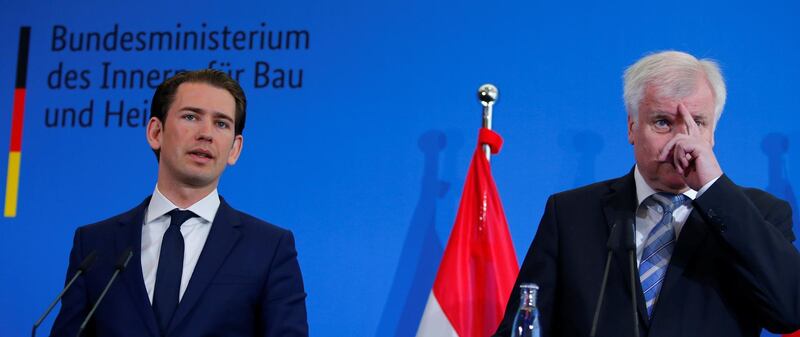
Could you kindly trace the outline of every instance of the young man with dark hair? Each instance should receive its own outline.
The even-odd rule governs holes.
[[[129,248],[133,250],[133,256],[117,283],[111,288],[82,336],[162,336],[308,336],[305,294],[292,233],[233,209],[216,193],[219,179],[226,166],[235,164],[241,154],[246,110],[246,98],[240,86],[223,72],[207,69],[178,74],[161,84],[154,95],[146,139],[158,158],[158,180],[153,195],[128,212],[76,230],[67,277],[72,276],[85,256],[96,250],[98,259],[94,267],[81,277],[63,299],[62,308],[53,326],[51,336],[74,336],[114,270],[116,257]]]

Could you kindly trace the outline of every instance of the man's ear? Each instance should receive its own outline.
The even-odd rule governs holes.
[[[715,144],[715,134],[713,129],[712,131],[710,141],[710,143],[712,147],[713,148]]]
[[[231,150],[229,153],[227,160],[228,165],[234,165],[237,161],[241,153],[242,148],[243,144],[243,135],[236,135],[233,142]]]
[[[148,123],[146,131],[146,137],[149,144],[152,149],[156,151],[160,150],[161,146],[163,131],[163,125],[162,121],[155,117],[151,117]]]
[[[633,119],[629,113],[627,119],[628,140],[631,145],[634,145],[634,137],[633,133],[635,126],[636,128],[636,123]]]

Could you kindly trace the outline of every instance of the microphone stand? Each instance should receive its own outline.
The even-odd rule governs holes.
[[[49,306],[45,312],[34,324],[32,328],[32,332],[31,336],[34,337],[36,336],[36,331],[55,306],[61,299],[64,295],[77,279],[77,278],[88,270],[94,262],[96,258],[96,251],[93,250],[90,254],[87,255],[78,267],[76,272],[61,292]]]
[[[117,277],[126,267],[133,255],[133,252],[131,248],[127,248],[121,256],[116,265],[115,271],[100,295],[94,305],[85,319],[82,323],[75,337],[79,337],[92,317],[97,308],[104,298],[108,291],[110,287],[113,283]]]
[[[636,262],[635,251],[636,249],[633,234],[635,230],[635,225],[633,219],[629,217],[628,221],[628,228],[625,232],[624,246],[627,251],[629,256],[631,300],[634,336],[639,337],[639,328],[638,315],[636,291],[637,287],[636,284],[636,267],[635,269]]]
[[[590,337],[595,337],[602,304],[604,300],[610,266],[613,250],[619,246],[619,239],[616,234],[617,223],[614,223],[610,231],[609,238],[607,242],[607,256],[600,291],[598,297],[591,328]]]

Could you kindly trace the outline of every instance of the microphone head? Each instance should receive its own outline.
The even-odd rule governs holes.
[[[607,249],[612,250],[616,249],[620,244],[619,245],[620,238],[616,233],[618,229],[616,228],[619,227],[617,222],[615,222],[609,231],[609,236],[607,242]]]
[[[622,246],[627,250],[635,250],[636,248],[634,237],[635,229],[635,222],[633,216],[625,218],[625,222]]]
[[[78,270],[82,272],[86,272],[93,264],[96,260],[97,254],[96,250],[92,250],[84,259],[80,265],[79,264]]]
[[[115,268],[121,271],[123,271],[132,257],[133,256],[133,252],[132,248],[128,247],[119,258],[115,266]]]
[[[497,88],[493,85],[488,83],[479,87],[478,92],[478,97],[482,105],[487,106],[493,104],[497,99],[499,94]]]

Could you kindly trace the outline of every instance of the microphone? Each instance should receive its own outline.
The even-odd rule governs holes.
[[[58,295],[55,299],[49,306],[45,312],[34,324],[32,328],[32,337],[35,337],[37,328],[39,327],[55,306],[61,299],[67,291],[73,284],[77,279],[77,278],[88,270],[96,260],[96,250],[93,250],[86,256],[77,268],[76,272],[64,288]]]
[[[130,247],[125,249],[123,253],[119,258],[115,266],[115,270],[110,279],[103,290],[91,309],[89,313],[82,323],[75,337],[79,337],[92,317],[97,308],[102,301],[110,287],[113,283],[119,274],[126,268],[128,263],[133,255],[133,251]]]
[[[612,225],[607,243],[607,256],[599,295],[597,301],[591,328],[590,337],[595,337],[599,317],[604,299],[604,294],[606,289],[609,271],[613,250],[619,246],[620,237],[616,234],[617,222]]]
[[[635,337],[639,337],[639,328],[637,302],[636,289],[638,289],[636,281],[636,267],[635,269],[636,260],[635,253],[636,247],[633,234],[635,230],[635,223],[633,217],[626,218],[626,225],[627,229],[623,231],[623,241],[622,245],[629,255],[630,284],[632,304],[633,330]]]

